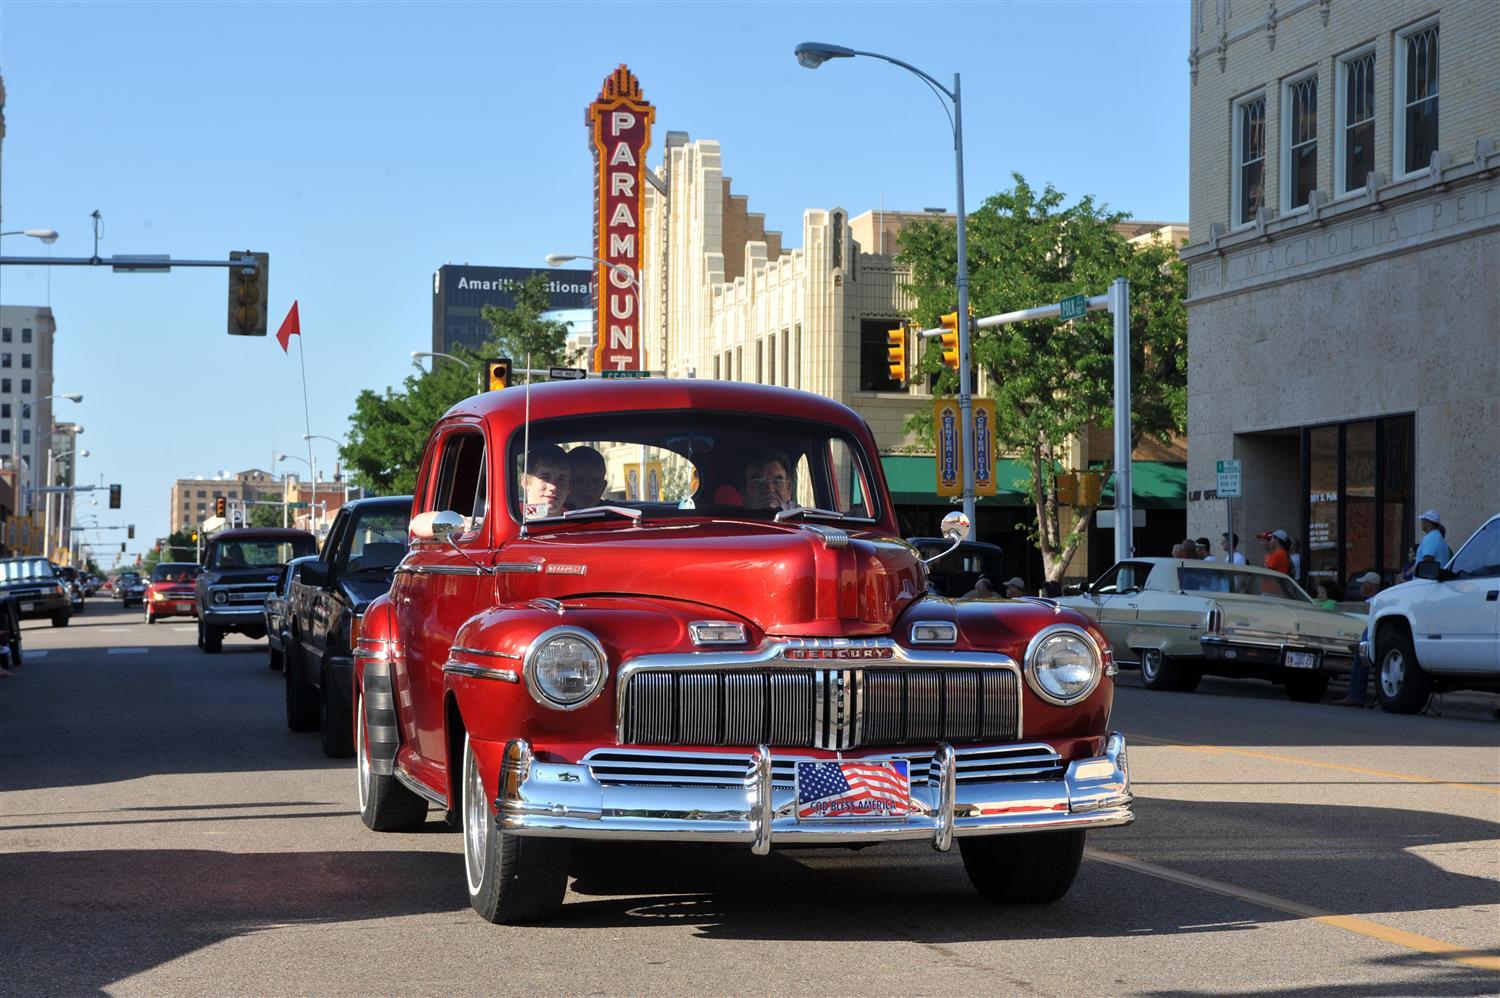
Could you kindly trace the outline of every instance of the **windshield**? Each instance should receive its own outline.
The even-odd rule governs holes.
[[[315,543],[311,537],[291,539],[250,539],[226,540],[215,544],[213,560],[213,567],[222,569],[245,568],[273,568],[283,566],[293,558],[314,554]]]
[[[1254,595],[1287,600],[1300,603],[1308,603],[1312,600],[1287,577],[1277,574],[1262,574],[1226,569],[1180,567],[1178,571],[1179,585],[1183,591],[1217,592]]]
[[[31,559],[0,562],[0,581],[8,582],[15,581],[45,579],[51,579],[55,577],[51,564],[46,559]]]
[[[624,506],[643,511],[650,518],[704,516],[770,519],[783,510],[811,507],[866,521],[880,516],[879,500],[871,488],[870,459],[855,439],[834,426],[751,413],[677,411],[612,413],[534,423],[530,428],[530,455],[524,454],[521,432],[512,439],[508,472],[513,515],[533,520],[602,505]]]
[[[153,570],[151,577],[151,582],[193,582],[201,570],[201,566],[195,563],[163,563],[157,565]]]
[[[360,516],[349,532],[347,543],[348,547],[345,564],[348,572],[374,572],[385,573],[393,570],[405,555],[408,539],[409,509],[394,510],[375,510]]]

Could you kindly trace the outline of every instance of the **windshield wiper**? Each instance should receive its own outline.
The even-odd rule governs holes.
[[[799,506],[791,509],[783,510],[775,514],[774,521],[780,523],[801,516],[805,516],[838,520],[846,519],[846,514],[836,511],[812,507]]]
[[[529,519],[525,522],[529,525],[563,522],[571,520],[596,519],[612,516],[618,516],[638,523],[643,515],[641,510],[615,505],[599,505],[575,510],[566,511],[560,515]]]

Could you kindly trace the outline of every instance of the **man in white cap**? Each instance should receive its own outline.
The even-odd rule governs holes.
[[[1366,694],[1371,664],[1363,655],[1356,653],[1352,662],[1348,695],[1343,699],[1335,702],[1339,706],[1366,707]],[[1359,585],[1360,599],[1368,603],[1378,592],[1383,579],[1376,571],[1368,571],[1352,579],[1353,583]],[[1361,643],[1365,644],[1368,638],[1368,628],[1361,636]]]
[[[1430,508],[1419,516],[1418,527],[1424,533],[1418,546],[1416,558],[1417,563],[1428,560],[1436,561],[1439,565],[1446,564],[1452,557],[1452,552],[1446,542],[1445,531],[1438,511]]]
[[[1265,567],[1290,576],[1292,572],[1292,566],[1288,552],[1290,538],[1286,531],[1279,528],[1270,532],[1257,535],[1266,545]]]
[[[1026,590],[1025,581],[1020,577],[1013,577],[1005,581],[1005,596],[1008,598],[1016,598],[1027,595]]]

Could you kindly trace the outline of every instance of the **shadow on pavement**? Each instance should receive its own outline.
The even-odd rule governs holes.
[[[204,849],[0,853],[0,884],[5,884],[6,933],[0,952],[0,979],[10,994],[54,994],[96,990],[225,939],[287,925],[341,923],[397,916],[467,910],[462,857],[454,853],[398,852],[227,853]]]

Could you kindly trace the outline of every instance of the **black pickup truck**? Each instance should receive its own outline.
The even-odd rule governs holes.
[[[394,571],[406,553],[412,496],[364,499],[344,504],[337,516],[318,559],[302,561],[295,567],[287,597],[287,639],[284,652],[287,724],[292,731],[321,730],[323,752],[330,757],[346,757],[353,753],[352,707],[353,647],[358,634],[359,619],[369,604],[391,587]]]
[[[282,567],[294,558],[315,553],[315,538],[307,531],[284,529],[230,529],[213,536],[205,553],[204,566],[196,581],[195,590],[198,618],[198,647],[209,654],[220,653],[225,634],[236,632],[255,638],[265,637],[264,601],[275,589]]]

